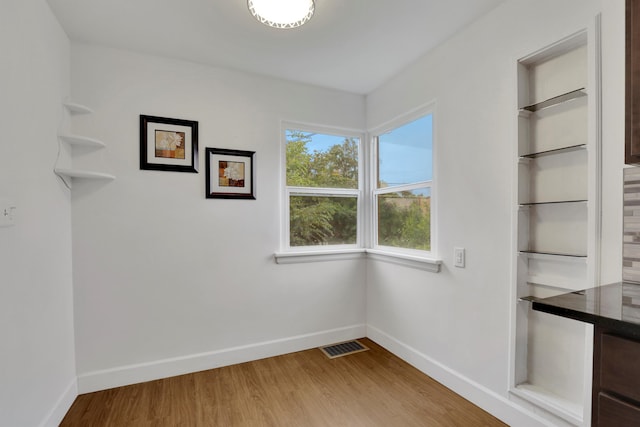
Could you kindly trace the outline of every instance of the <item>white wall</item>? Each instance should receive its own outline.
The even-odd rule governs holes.
[[[625,125],[625,104],[624,100],[625,82],[625,0],[602,0],[602,63],[603,81],[602,106],[603,136],[602,165],[603,170],[602,179],[602,243],[601,278],[603,284],[621,280],[622,276],[623,193],[622,185],[623,181]]]
[[[3,125],[0,162],[0,196],[12,199],[18,207],[16,227],[0,229],[0,355],[0,425],[56,425],[76,394],[74,352],[71,235],[73,239],[76,351],[82,392],[291,351],[364,334],[363,323],[369,323],[369,334],[418,365],[432,367],[445,383],[463,394],[471,387],[488,397],[483,407],[500,413],[493,399],[507,396],[511,241],[510,226],[513,123],[504,119],[513,117],[516,59],[586,26],[601,7],[603,14],[603,188],[603,280],[619,280],[621,272],[621,183],[623,128],[624,1],[509,1],[398,75],[366,99],[357,96],[194,64],[79,44],[73,45],[71,65],[73,98],[96,109],[95,115],[74,117],[74,131],[105,140],[107,150],[81,152],[75,165],[94,167],[117,175],[112,183],[75,183],[71,204],[68,192],[51,172],[57,153],[56,135],[63,115],[59,102],[69,91],[69,42],[44,2],[11,0],[0,3],[0,115]],[[442,274],[435,274],[380,262],[347,261],[276,266],[271,255],[279,247],[279,123],[281,119],[355,128],[374,127],[434,98],[437,102],[439,251],[445,262]],[[200,174],[139,171],[138,114],[149,114],[200,121]],[[205,200],[203,151],[205,146],[257,150],[258,201]],[[452,268],[452,246],[467,247],[467,269]]]
[[[505,3],[406,69],[367,97],[367,127],[371,128],[427,102],[436,101],[435,127],[436,139],[438,252],[444,261],[442,273],[433,274],[379,262],[368,262],[367,321],[370,335],[424,367],[457,391],[471,397],[495,396],[495,400],[486,399],[486,408],[496,412],[508,396],[512,241],[511,230],[513,160],[515,139],[516,60],[582,29],[591,27],[601,6],[599,1],[569,0],[512,0]],[[603,277],[606,282],[621,278],[621,169],[623,160],[624,60],[620,50],[620,35],[624,33],[622,1],[603,2],[603,25],[604,75],[603,80],[604,186],[603,225],[606,235],[603,239]],[[467,263],[465,270],[453,267],[453,246],[466,247]]]
[[[280,120],[289,120],[364,129],[364,97],[179,61],[80,44],[72,44],[72,93],[75,100],[95,108],[95,114],[74,117],[74,131],[103,140],[108,148],[76,158],[76,166],[89,166],[115,174],[117,179],[106,184],[74,183],[72,204],[75,307],[79,384],[81,392],[271,355],[360,336],[365,334],[365,261],[357,260],[277,266],[272,255],[279,249],[280,202]],[[139,170],[139,118],[141,114],[199,121],[200,170],[198,174]],[[257,201],[205,199],[205,146],[257,151]]]
[[[0,2],[0,112],[2,135],[0,139],[0,198],[9,198],[17,206],[15,227],[0,229],[0,426],[57,426],[76,395],[73,322],[70,201],[69,192],[52,172],[57,153],[57,133],[63,116],[62,101],[69,91],[69,41],[44,1],[9,0]]]

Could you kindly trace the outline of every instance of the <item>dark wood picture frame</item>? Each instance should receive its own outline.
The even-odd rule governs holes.
[[[212,148],[208,147],[205,152],[206,160],[206,198],[245,199],[256,200],[255,189],[255,152],[239,150]]]
[[[140,170],[151,170],[198,173],[198,122],[194,121],[145,115],[140,115]]]

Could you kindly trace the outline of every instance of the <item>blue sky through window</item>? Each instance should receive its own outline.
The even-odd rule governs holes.
[[[379,179],[383,187],[413,183],[432,180],[433,176],[432,158],[433,136],[433,115],[429,114],[416,120],[399,127],[379,136],[378,155]]]
[[[379,136],[378,157],[379,177],[380,181],[384,183],[384,187],[432,180],[433,176],[432,157],[433,135],[433,114],[428,114],[418,119],[394,129]],[[342,144],[346,137],[312,132],[299,131],[311,138],[307,145],[308,153],[329,151],[332,146]],[[287,138],[288,140],[292,130],[287,130]]]
[[[298,131],[304,134],[311,137],[311,141],[307,143],[308,152],[312,153],[315,151],[321,152],[325,152],[329,150],[332,146],[337,145],[341,145],[347,137],[334,135],[323,134],[312,132]],[[288,140],[291,131],[287,129],[287,136]]]

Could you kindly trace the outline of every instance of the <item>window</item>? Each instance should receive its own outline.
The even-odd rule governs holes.
[[[364,135],[305,125],[287,124],[283,125],[284,193],[281,252],[275,254],[277,263],[291,263],[333,259],[351,259],[365,255],[368,257],[438,272],[442,261],[434,257],[433,215],[432,198],[434,191],[433,154],[433,110],[424,108],[372,132],[369,145],[361,144]]]
[[[289,248],[306,249],[327,246],[334,248],[354,248],[359,246],[359,210],[361,195],[360,136],[352,134],[343,135],[319,132],[298,126],[285,128],[286,200],[286,211],[287,215],[285,227],[286,239]]]
[[[375,181],[372,186],[374,247],[394,250],[401,249],[431,251],[431,200],[433,180],[433,162],[432,158],[433,138],[433,114],[429,113],[412,121],[378,134],[374,138],[374,155]]]

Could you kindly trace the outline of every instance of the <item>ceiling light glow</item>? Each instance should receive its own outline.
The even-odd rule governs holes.
[[[247,0],[249,10],[254,17],[263,24],[276,28],[280,28],[285,29],[298,27],[306,23],[313,16],[315,8],[314,0]]]

